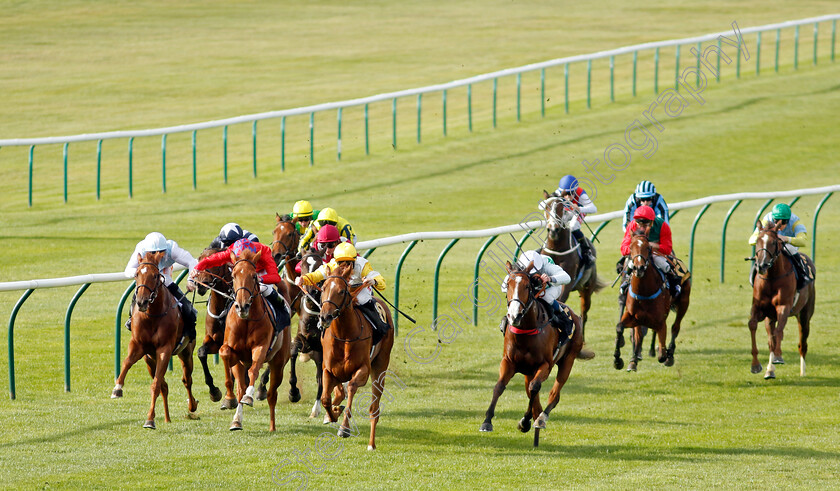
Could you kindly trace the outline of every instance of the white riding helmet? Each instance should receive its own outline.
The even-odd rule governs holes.
[[[538,252],[533,250],[529,250],[522,253],[517,262],[520,267],[523,268],[527,267],[529,263],[533,261],[533,265],[532,270],[527,273],[531,274],[536,273],[542,269],[544,265],[544,261],[542,257]]]
[[[148,234],[144,240],[143,249],[143,253],[150,252],[164,251],[169,249],[168,243],[165,237],[161,233],[153,232]]]

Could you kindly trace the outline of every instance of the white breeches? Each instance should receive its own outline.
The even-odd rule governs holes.
[[[563,285],[558,285],[554,286],[550,286],[546,289],[544,294],[542,298],[548,303],[551,304],[556,300],[557,300],[562,293],[563,289]]]
[[[653,254],[652,256],[655,267],[661,271],[668,273],[672,271],[670,265],[664,256],[657,254]]]
[[[567,222],[566,226],[569,230],[573,232],[578,230],[581,228],[581,224],[579,220],[575,217]]]

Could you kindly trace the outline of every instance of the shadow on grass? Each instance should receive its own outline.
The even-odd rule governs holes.
[[[0,449],[12,448],[17,446],[55,442],[90,434],[91,432],[99,430],[109,430],[128,425],[131,425],[138,422],[138,418],[128,418],[94,425],[79,427],[73,430],[48,435],[29,438],[8,443],[0,444]]]

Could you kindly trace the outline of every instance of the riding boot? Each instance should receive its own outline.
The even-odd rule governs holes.
[[[376,302],[373,298],[364,304],[357,305],[366,315],[366,316],[372,323],[375,329],[382,335],[386,333],[389,327],[381,318],[379,313],[376,308]]]
[[[812,281],[810,277],[809,269],[805,262],[804,258],[800,253],[796,253],[792,259],[796,269],[799,276],[799,280],[797,284],[797,290],[803,287]]]
[[[502,334],[504,335],[508,326],[508,322],[507,315],[504,315],[499,325],[499,328]]]
[[[275,331],[281,331],[290,325],[291,318],[285,304],[280,295],[274,288],[270,288],[269,294],[265,298],[271,303],[274,308],[276,317],[275,327]]]
[[[590,266],[595,264],[595,256],[592,250],[590,242],[585,239],[582,231],[578,229],[573,232],[574,237],[576,238],[581,248],[583,262],[584,267]]]
[[[197,312],[185,295],[181,292],[176,283],[172,282],[167,288],[173,295],[180,305],[180,310],[184,323],[184,335],[188,339],[196,339],[196,330]]]
[[[672,298],[676,298],[680,294],[681,290],[680,279],[678,275],[672,270],[666,271],[666,278],[669,284],[669,290]]]
[[[622,256],[618,261],[616,264],[616,274],[621,274],[623,270],[624,272],[626,262],[629,257],[630,256]]]

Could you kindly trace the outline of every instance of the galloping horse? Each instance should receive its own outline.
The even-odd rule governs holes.
[[[815,287],[814,281],[797,291],[793,265],[789,258],[778,260],[785,245],[779,238],[774,225],[764,228],[759,220],[759,235],[756,242],[756,262],[757,274],[754,283],[753,296],[749,326],[752,342],[752,373],[758,373],[763,369],[757,357],[758,351],[755,338],[758,321],[766,320],[766,326],[770,355],[764,379],[776,378],[774,364],[781,362],[781,345],[784,330],[789,316],[795,316],[798,320],[800,335],[799,349],[800,357],[800,375],[805,376],[805,358],[808,347],[807,343],[810,327],[810,320],[815,310]],[[812,260],[804,255],[810,270],[816,271]]]
[[[525,377],[526,394],[530,397],[528,407],[517,428],[524,433],[531,429],[531,420],[535,420],[535,431],[534,446],[538,446],[540,429],[544,429],[550,413],[558,403],[560,391],[566,382],[583,344],[582,319],[569,310],[574,323],[574,330],[567,342],[558,348],[561,332],[550,324],[550,313],[536,301],[543,287],[539,278],[528,273],[533,268],[533,261],[524,269],[507,261],[507,315],[510,326],[505,334],[503,356],[500,365],[500,375],[493,392],[493,397],[479,431],[486,432],[493,431],[492,420],[497,402],[512,377],[517,373],[522,373]],[[555,364],[559,368],[549,396],[548,404],[543,411],[539,398],[540,385],[547,379]]]
[[[151,405],[143,428],[155,429],[155,407],[158,394],[163,396],[165,422],[171,422],[168,405],[168,386],[165,380],[166,369],[173,354],[180,357],[183,368],[183,382],[188,394],[188,417],[194,418],[198,403],[191,392],[193,363],[192,357],[195,339],[183,339],[184,325],[176,300],[166,287],[158,266],[166,251],[147,252],[141,259],[135,275],[136,289],[136,308],[131,316],[131,340],[111,397],[118,398],[123,397],[123,386],[128,371],[141,357],[145,358],[152,381],[151,388]]]
[[[351,293],[349,281],[353,272],[354,262],[340,262],[334,274],[326,278],[322,287],[322,306],[320,316],[320,326],[325,330],[322,335],[323,357],[323,366],[321,402],[331,422],[336,422],[341,411],[336,405],[343,399],[342,383],[348,382],[347,388],[348,396],[347,405],[338,435],[345,438],[350,436],[350,422],[354,397],[359,387],[366,385],[368,378],[372,376],[372,401],[369,407],[371,426],[368,450],[375,450],[375,432],[380,414],[380,401],[386,377],[381,376],[388,368],[394,340],[394,330],[390,329],[376,346],[372,346],[373,326],[354,306],[355,295]],[[392,314],[381,301],[376,299],[385,315],[387,324],[393,326]],[[331,400],[331,395],[337,387],[335,398]]]
[[[315,364],[316,368],[315,372],[317,387],[314,404],[310,413],[310,418],[318,417],[321,409],[320,400],[322,392],[323,349],[318,326],[320,311],[320,306],[314,303],[312,299],[318,300],[321,294],[319,289],[305,286],[301,288],[308,294],[301,297],[300,304],[300,309],[298,313],[298,333],[292,343],[291,375],[294,385],[298,381],[294,370],[297,353],[306,353]],[[301,275],[305,275],[318,269],[323,263],[322,257],[316,253],[308,253],[301,258]]]
[[[219,351],[225,370],[227,394],[226,398],[231,398],[233,387],[232,373],[238,383],[237,395],[239,403],[231,425],[230,430],[242,430],[243,405],[253,406],[254,384],[264,362],[269,362],[270,378],[267,397],[270,413],[270,422],[269,431],[275,431],[275,407],[277,399],[277,389],[282,381],[284,367],[290,357],[290,338],[289,329],[285,329],[275,336],[273,324],[265,298],[261,295],[256,267],[261,253],[245,249],[237,256],[231,252],[234,298],[234,308],[228,311],[224,342]],[[246,387],[246,380],[250,385]]]
[[[221,399],[221,391],[215,385],[207,363],[207,354],[217,354],[224,341],[226,310],[228,303],[228,298],[224,296],[232,294],[232,279],[229,265],[224,265],[197,272],[196,279],[198,293],[202,296],[206,294],[209,286],[210,292],[207,302],[207,314],[205,318],[205,336],[202,344],[196,352],[203,368],[206,383],[209,389],[211,401],[216,402]],[[197,259],[203,259],[224,249],[206,248]],[[222,409],[235,409],[235,400],[225,400],[222,405]]]
[[[569,223],[576,218],[573,211],[567,206],[570,202],[563,198],[552,196],[544,190],[545,204],[545,214],[547,221],[546,230],[547,234],[544,245],[541,250],[543,254],[547,255],[572,278],[572,283],[568,288],[564,287],[561,295],[557,300],[564,304],[572,291],[578,291],[580,296],[582,325],[581,330],[585,330],[591,303],[592,294],[602,289],[607,285],[597,276],[597,268],[594,263],[586,268],[582,269],[582,261],[577,252],[580,248],[579,244],[575,244],[571,231],[568,227]]]
[[[679,333],[682,320],[689,306],[691,285],[690,279],[682,285],[682,292],[673,304],[666,279],[653,264],[652,250],[647,237],[643,231],[637,231],[633,236],[630,245],[630,257],[628,271],[631,275],[626,306],[617,326],[614,367],[619,370],[625,366],[619,352],[624,343],[623,330],[627,328],[634,328],[632,343],[633,352],[628,371],[636,371],[638,362],[642,360],[642,342],[646,328],[650,328],[658,334],[659,346],[659,354],[658,361],[666,366],[672,366],[674,362],[675,340]],[[671,329],[671,340],[666,350],[665,344],[667,336],[667,318],[671,309],[676,309],[676,317]],[[646,274],[648,269],[652,269],[651,274]]]
[[[283,277],[288,288],[289,294],[293,304],[290,306],[293,312],[297,312],[299,308],[300,289],[294,282],[298,275],[296,272],[296,266],[299,262],[300,258],[298,252],[300,236],[296,226],[287,215],[281,216],[276,213],[276,224],[273,230],[273,239],[271,245],[273,258],[278,265],[282,265],[282,271],[278,271]]]

